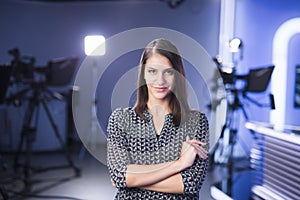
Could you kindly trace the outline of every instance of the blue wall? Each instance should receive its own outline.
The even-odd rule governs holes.
[[[219,1],[215,0],[211,1],[207,0],[198,1],[194,0],[184,3],[176,9],[170,9],[166,3],[157,1],[132,1],[96,2],[74,3],[40,3],[2,0],[0,9],[1,39],[0,61],[5,62],[11,58],[7,55],[7,50],[18,46],[24,54],[29,54],[35,56],[39,63],[43,64],[49,59],[62,56],[71,55],[84,56],[84,45],[83,40],[86,35],[101,34],[108,38],[120,32],[139,27],[150,26],[155,26],[173,29],[186,34],[198,41],[211,55],[217,54],[218,46],[219,10]]]
[[[0,23],[1,27],[0,32],[0,64],[10,63],[12,57],[6,52],[13,48],[18,47],[23,55],[31,55],[35,57],[39,66],[44,66],[49,59],[74,55],[79,57],[81,63],[84,59],[84,39],[85,35],[101,34],[107,38],[121,32],[129,29],[147,26],[169,28],[183,33],[194,39],[201,44],[212,57],[218,54],[219,20],[220,4],[219,0],[193,0],[184,2],[182,5],[175,9],[171,9],[165,2],[157,1],[120,1],[58,3],[41,3],[26,1],[17,1],[1,0],[0,15]],[[99,87],[104,92],[103,99],[100,99],[100,103],[107,101],[105,95],[111,92],[108,86],[114,84],[117,78],[121,76],[128,68],[138,64],[139,54],[133,53],[125,60],[129,62],[125,71],[119,70],[115,71],[112,76],[108,73],[107,79],[99,80],[102,84],[104,80],[107,87]],[[56,112],[55,117],[61,132],[65,133],[65,111],[63,105],[57,106],[53,101],[54,106],[50,107]],[[13,125],[12,130],[14,137],[18,137],[22,120],[23,109],[19,114],[19,109],[12,108],[11,113],[13,120]],[[42,132],[42,138],[39,138],[37,143],[43,148],[47,145],[53,136],[49,127],[42,124],[39,132]],[[105,127],[110,110],[108,105],[104,105],[105,114],[100,116],[100,124]],[[13,146],[15,146],[17,141],[15,138]],[[40,121],[44,121],[43,114]],[[120,64],[120,61],[116,61],[115,64]],[[92,77],[86,77],[88,81]],[[187,73],[193,75],[192,71]]]

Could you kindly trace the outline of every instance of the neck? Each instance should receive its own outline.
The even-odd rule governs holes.
[[[157,115],[164,115],[168,114],[172,112],[169,106],[169,101],[153,101],[149,100],[147,103],[148,110],[151,114],[155,115],[159,114]]]

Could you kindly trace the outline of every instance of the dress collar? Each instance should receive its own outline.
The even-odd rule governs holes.
[[[148,110],[144,110],[143,115],[149,119],[152,119],[153,117],[151,113],[150,114]],[[165,115],[165,120],[168,120],[173,119],[173,113],[169,113]]]

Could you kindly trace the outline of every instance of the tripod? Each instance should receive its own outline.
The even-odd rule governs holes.
[[[76,167],[62,139],[56,124],[53,118],[46,102],[48,98],[55,98],[53,92],[48,89],[43,82],[35,82],[31,84],[31,88],[24,89],[17,95],[23,95],[29,93],[31,93],[28,100],[28,104],[25,112],[21,135],[16,154],[14,158],[14,166],[15,172],[21,165],[19,161],[20,156],[25,146],[25,160],[23,166],[23,171],[25,187],[25,192],[31,191],[33,184],[32,175],[34,171],[42,172],[50,170],[69,168],[69,167],[73,169],[76,177],[80,176],[80,168]],[[62,148],[64,155],[67,161],[68,165],[60,166],[47,167],[38,169],[34,169],[31,162],[32,152],[32,147],[35,140],[37,131],[38,117],[40,105],[44,108],[47,117],[50,123],[56,137],[59,143]],[[34,122],[33,120],[34,114],[36,111],[36,117]]]
[[[233,167],[234,157],[234,147],[236,146],[237,142],[237,138],[238,128],[239,124],[235,118],[239,111],[241,110],[245,119],[248,120],[248,117],[246,112],[241,102],[239,97],[241,93],[241,91],[237,89],[230,89],[230,94],[233,95],[233,101],[227,100],[227,106],[226,119],[224,124],[222,127],[220,137],[213,151],[212,157],[211,160],[211,165],[216,164],[223,164],[228,165],[229,168]],[[229,132],[228,145],[225,145],[225,132],[227,131]]]

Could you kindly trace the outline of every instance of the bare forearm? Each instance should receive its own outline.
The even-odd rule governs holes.
[[[126,175],[126,183],[127,187],[144,187],[152,185],[162,181],[167,178],[172,176],[178,173],[183,169],[181,163],[177,161],[171,161],[173,162],[168,162],[159,164],[149,165],[128,165]]]
[[[181,174],[179,173],[177,173],[161,181],[154,184],[143,187],[140,188],[144,189],[159,192],[171,193],[176,194],[183,194],[184,190],[184,187]]]
[[[181,156],[178,160],[159,164],[149,165],[128,165],[126,173],[126,186],[129,187],[149,187],[149,186],[153,187],[158,188],[158,186],[166,186],[170,180],[164,180],[178,173],[178,176],[171,177],[178,181],[180,175],[179,172],[193,165],[196,156],[202,149],[196,145],[204,145],[201,141],[191,140],[187,136],[187,141],[183,143],[181,152]],[[180,191],[184,184],[179,184],[178,188],[176,188],[176,191]],[[183,183],[181,179],[180,179],[179,183]]]

